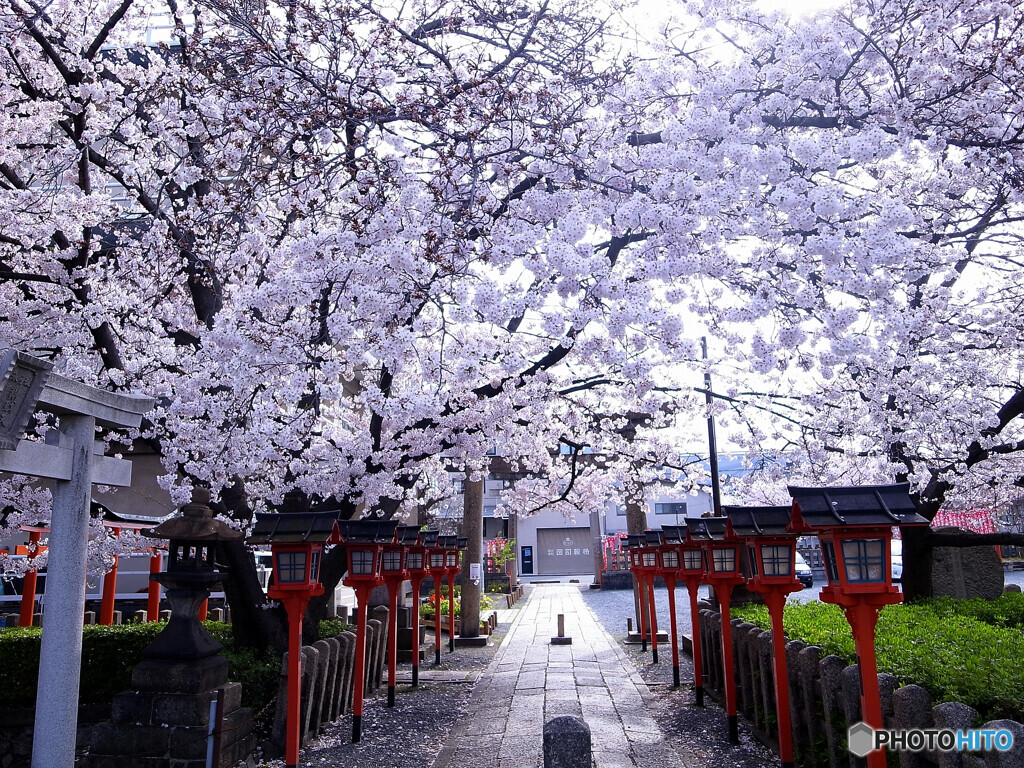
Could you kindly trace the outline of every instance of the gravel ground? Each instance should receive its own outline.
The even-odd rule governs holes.
[[[486,669],[519,608],[497,610],[499,621],[498,628],[490,637],[487,646],[478,648],[458,648],[449,654],[446,643],[442,650],[440,667],[434,667],[432,654],[421,664],[418,688],[411,688],[411,664],[399,664],[397,668],[396,704],[394,708],[387,708],[386,669],[384,683],[373,697],[365,700],[360,744],[352,744],[352,717],[345,716],[331,726],[315,741],[302,749],[299,765],[305,768],[430,768],[454,725],[466,715],[474,674]],[[283,760],[265,760],[256,762],[260,768],[279,768],[285,765]],[[434,633],[428,629],[428,639],[432,639]]]
[[[682,685],[678,688],[672,688],[672,656],[670,643],[659,644],[659,664],[652,664],[650,651],[643,653],[640,645],[624,644],[627,629],[625,617],[633,615],[633,596],[630,590],[601,591],[582,588],[584,600],[607,631],[619,641],[641,676],[655,694],[651,712],[667,739],[684,761],[691,755],[697,758],[699,765],[717,768],[765,768],[778,765],[778,756],[755,738],[740,719],[740,745],[731,745],[728,740],[725,710],[706,694],[704,708],[696,707],[692,684],[693,669],[690,657],[680,650],[680,674]],[[678,632],[690,635],[689,601],[686,591],[683,587],[676,590],[676,603]],[[669,632],[668,592],[664,588],[654,590],[659,630]]]
[[[351,744],[351,716],[344,717],[303,750],[299,765],[305,768],[430,768],[457,722],[474,714],[467,710],[475,676],[487,668],[520,607],[498,610],[499,625],[485,648],[457,648],[452,654],[443,649],[441,666],[434,668],[432,656],[425,660],[420,671],[420,684],[417,689],[410,688],[411,664],[399,664],[396,705],[392,710],[386,707],[386,685],[365,702],[361,743]],[[777,765],[777,757],[746,730],[741,719],[739,747],[728,744],[725,713],[709,696],[703,709],[695,706],[692,685],[693,670],[688,655],[680,654],[681,688],[672,688],[671,644],[659,648],[660,664],[652,664],[650,651],[642,653],[639,645],[622,644],[622,648],[655,694],[651,713],[682,760],[696,768],[766,768]],[[582,597],[609,634],[621,642],[626,638],[626,617],[632,615],[632,591],[600,591],[581,586]],[[676,595],[678,628],[681,633],[690,633],[689,610],[685,589],[679,588]],[[667,590],[655,590],[660,630],[669,631]],[[283,760],[257,761],[258,768],[282,768]]]

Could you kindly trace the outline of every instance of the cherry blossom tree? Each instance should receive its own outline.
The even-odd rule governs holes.
[[[801,452],[793,467],[820,480],[909,478],[933,505],[972,486],[1015,481],[1020,408],[1018,280],[1021,147],[1019,4],[911,1],[855,4],[831,16],[794,20],[711,0],[665,28],[656,54],[629,52],[596,6],[573,0],[525,3],[425,0],[412,3],[210,2],[154,4],[104,0],[89,7],[2,0],[4,130],[0,132],[0,310],[9,344],[49,352],[63,372],[106,387],[140,389],[161,399],[143,438],[158,444],[179,502],[194,482],[222,490],[223,508],[241,518],[293,491],[343,507],[343,515],[386,514],[445,493],[447,469],[477,467],[495,443],[529,476],[509,501],[532,508],[586,509],[638,470],[684,466],[692,445],[657,429],[705,419],[698,338],[711,335],[716,413],[743,429],[752,456]],[[260,597],[251,574],[241,577],[239,605]],[[323,563],[328,583],[341,575],[340,552]],[[637,413],[651,418],[632,440],[622,436]],[[228,555],[241,575],[244,551]]]
[[[622,167],[634,190],[615,218],[622,227],[651,233],[634,254],[658,269],[693,276],[673,298],[713,327],[724,354],[715,381],[733,380],[719,391],[719,409],[734,411],[758,456],[767,448],[797,452],[801,457],[785,469],[823,482],[911,480],[930,518],[942,504],[987,488],[1021,485],[1022,422],[1020,279],[1024,118],[1020,80],[1023,12],[1018,2],[855,2],[834,13],[792,20],[737,3],[704,2],[697,26],[688,21],[670,29],[662,56],[622,93],[622,123],[634,126],[634,153]]]
[[[3,132],[0,304],[9,344],[49,353],[63,372],[106,387],[142,389],[161,402],[141,436],[160,447],[174,498],[184,501],[193,482],[224,490],[223,507],[239,518],[294,491],[341,506],[344,514],[387,514],[430,493],[453,464],[478,462],[498,440],[524,470],[563,483],[558,442],[581,448],[583,434],[604,423],[612,434],[629,409],[658,410],[667,397],[651,372],[688,355],[682,328],[653,284],[637,278],[625,254],[642,235],[610,234],[604,224],[616,201],[601,146],[620,143],[620,133],[594,117],[623,70],[605,48],[604,19],[575,1],[509,7],[503,3],[232,3],[143,5],[124,0],[89,7],[5,0],[2,84],[9,130]],[[236,621],[265,636],[261,611],[247,618],[240,608],[262,598],[240,547],[226,552],[237,581]],[[555,505],[593,504],[597,486],[571,476]],[[323,562],[328,586],[342,574],[341,550]]]

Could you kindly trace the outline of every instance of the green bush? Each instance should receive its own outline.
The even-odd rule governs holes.
[[[432,592],[426,601],[420,604],[420,616],[425,619],[433,619],[435,608],[435,593]],[[493,602],[487,595],[481,595],[480,600],[480,611],[489,610],[493,608]],[[445,591],[442,591],[441,608],[441,615],[447,617],[449,614],[449,602]],[[454,614],[457,619],[461,614],[461,600],[457,600],[454,607]],[[459,589],[456,589],[457,598],[460,594]]]
[[[163,623],[109,626],[88,625],[83,631],[80,702],[84,704],[103,703],[111,700],[114,694],[130,687],[132,670],[140,659],[141,652],[163,628]],[[13,707],[33,706],[36,699],[38,668],[42,629],[36,627],[0,629],[0,689],[5,691],[5,705]]]
[[[131,688],[131,673],[141,659],[141,651],[166,627],[166,621],[105,626],[89,625],[84,627],[80,691],[80,704],[108,703],[116,693]],[[229,680],[242,683],[242,704],[260,713],[273,704],[278,690],[281,656],[271,651],[262,653],[235,648],[231,624],[210,621],[203,624],[209,634],[224,646],[222,654],[229,662]],[[3,707],[32,707],[36,700],[38,668],[42,630],[37,627],[27,628],[0,628],[0,690],[4,691]],[[333,619],[320,622],[320,637],[333,636],[349,628],[346,623]]]
[[[990,606],[980,606],[978,601],[935,600],[889,606],[881,612],[876,632],[876,652],[879,671],[892,673],[903,684],[915,683],[929,690],[936,702],[958,701],[976,708],[984,720],[1003,717],[1024,720],[1024,667],[1018,662],[1024,655],[1024,630],[1020,629],[1017,596],[1013,599],[992,601]],[[785,610],[784,626],[787,637],[815,645],[852,663],[856,660],[852,632],[839,607],[814,601],[809,603],[788,603]],[[745,606],[736,609],[732,615],[765,628],[769,626],[767,610],[762,606]],[[982,614],[991,619],[991,623],[978,619]]]

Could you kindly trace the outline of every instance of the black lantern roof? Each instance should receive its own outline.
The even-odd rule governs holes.
[[[459,537],[455,535],[439,535],[437,538],[437,546],[451,550],[465,550],[468,544],[468,537]]]
[[[683,543],[686,539],[687,526],[683,525],[662,525],[662,531],[665,543],[674,544]]]
[[[627,548],[631,549],[645,547],[646,545],[646,538],[644,534],[627,534]]]
[[[761,536],[789,536],[796,535],[789,530],[792,510],[790,506],[723,506],[722,510],[731,521],[733,529],[737,535],[742,537]]]
[[[727,531],[728,517],[691,518],[686,518],[686,522],[687,528],[692,539],[697,541],[720,540],[725,537]]]
[[[644,532],[645,542],[647,546],[659,546],[665,543],[662,530],[648,530]]]
[[[337,521],[336,512],[291,512],[287,513],[256,513],[256,521],[251,534],[247,540],[249,544],[293,543],[322,543],[331,538],[335,531]]]
[[[420,527],[415,525],[399,525],[396,529],[395,535],[398,543],[408,546],[419,545],[420,531]]]
[[[339,532],[344,542],[392,542],[395,536],[395,532],[398,526],[398,521],[390,520],[362,519],[358,520],[338,521]]]
[[[909,493],[909,483],[892,485],[820,487],[816,488],[788,487],[793,500],[793,517],[791,530],[796,533],[834,527],[927,525],[928,521],[917,513],[917,508]]]
[[[420,539],[421,544],[428,547],[434,547],[438,546],[438,542],[439,532],[436,530],[427,530],[421,532]]]

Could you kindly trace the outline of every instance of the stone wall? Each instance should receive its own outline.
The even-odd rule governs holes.
[[[866,762],[850,754],[846,748],[846,727],[860,721],[860,669],[833,655],[825,656],[820,648],[791,640],[786,646],[791,718],[796,763],[807,768],[864,768]],[[900,752],[895,758],[903,768],[1024,768],[1024,724],[1002,719],[981,724],[976,710],[963,704],[947,702],[935,705],[927,691],[916,685],[899,686],[895,677],[884,673],[878,675],[885,728],[897,729],[926,728],[962,728],[1007,729],[1014,734],[1014,748],[1007,752]],[[759,735],[777,740],[777,725],[771,632],[734,618],[732,632],[738,708]],[[724,695],[720,613],[706,609],[700,612],[700,640],[704,656],[704,689]]]

